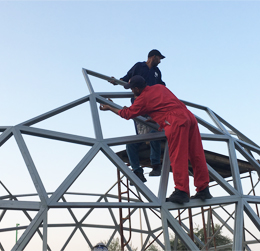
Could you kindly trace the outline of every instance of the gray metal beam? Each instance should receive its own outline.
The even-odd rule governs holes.
[[[173,210],[185,208],[202,207],[208,206],[221,205],[237,203],[237,201],[242,197],[235,195],[231,195],[233,196],[215,197],[211,198],[213,199],[202,201],[199,199],[194,199],[190,200],[190,202],[182,204],[174,203],[170,202],[166,202],[162,205],[166,208],[164,209]]]
[[[260,232],[260,219],[257,214],[256,214],[252,208],[248,203],[247,201],[243,200],[244,202],[244,210],[248,216],[254,224],[258,229]]]
[[[97,77],[101,79],[109,81],[113,81],[117,84],[123,86],[126,84],[127,84],[127,82],[120,80],[119,80],[115,78],[110,77],[96,72],[86,69],[83,68],[83,71],[84,77],[86,73],[93,76]]]
[[[223,141],[228,142],[228,141],[230,137],[224,134],[213,134],[201,133],[201,138],[202,140],[215,141]]]
[[[209,176],[214,180],[227,192],[231,195],[238,195],[236,196],[240,195],[238,191],[231,186],[224,178],[220,175],[208,164],[207,165],[209,173]]]
[[[40,122],[51,117],[61,113],[74,107],[84,103],[88,101],[89,99],[89,97],[87,96],[84,97],[79,99],[64,105],[60,107],[43,114],[31,119],[21,123],[18,125],[30,126],[32,125]]]
[[[235,214],[235,224],[234,231],[233,246],[232,250],[242,250],[243,248],[244,231],[243,230],[244,218],[243,214],[244,204],[242,200],[239,200],[236,205]]]
[[[103,139],[103,135],[102,131],[101,124],[98,112],[96,101],[95,95],[93,93],[90,97],[90,107],[92,116],[92,120],[93,126],[95,132],[95,136],[97,140],[101,140]]]
[[[232,130],[235,134],[239,136],[239,138],[248,143],[254,145],[254,146],[259,147],[258,145],[248,138],[234,127],[230,124],[217,114],[214,111],[214,113],[219,120],[225,125]]]
[[[161,210],[163,215],[164,214],[167,218],[168,224],[170,224],[174,231],[176,235],[180,238],[183,243],[187,248],[187,250],[199,250],[197,246],[195,244],[183,229],[178,222],[170,213],[167,209],[163,206]]]
[[[17,210],[21,210],[38,211],[40,209],[41,203],[37,202],[18,201],[4,200],[0,200],[0,209]]]
[[[82,145],[93,146],[96,142],[96,140],[92,138],[86,137],[70,134],[53,131],[37,128],[22,126],[20,126],[18,127],[22,134],[26,134],[27,135],[40,137],[50,139],[57,140],[65,142],[78,144]]]
[[[168,148],[168,143],[166,143],[164,153],[163,159],[162,168],[161,174],[159,187],[158,194],[158,198],[160,202],[161,203],[165,202],[166,198],[167,189],[168,185],[169,176],[170,166],[170,162]]]
[[[212,132],[216,134],[224,134],[221,130],[214,126],[198,116],[194,114],[195,118],[196,118],[197,122]]]
[[[2,130],[3,132],[0,136],[0,148],[7,140],[8,142],[8,139],[12,137],[13,133],[12,135],[12,128],[14,127],[3,127]]]
[[[208,113],[210,117],[217,126],[217,127],[223,131],[224,133],[228,135],[229,134],[225,127],[223,126],[215,114],[211,109],[207,108],[207,113]]]
[[[91,161],[93,159],[100,149],[100,144],[96,143],[83,158],[78,164],[66,178],[49,199],[49,204],[51,207],[52,203],[56,203],[64,194],[78,177],[84,170],[86,167]]]
[[[151,133],[135,135],[129,136],[119,137],[104,139],[103,142],[109,146],[114,146],[118,145],[134,143],[143,142],[154,140],[165,140],[166,138],[165,133],[163,132],[154,132],[156,133]]]
[[[234,185],[234,186],[238,192],[242,195],[243,193],[243,191],[240,176],[238,164],[237,158],[235,150],[235,144],[233,139],[231,137],[228,144],[229,157],[230,161],[230,166],[232,174]]]
[[[26,165],[32,180],[34,184],[36,190],[41,200],[42,205],[46,205],[47,204],[48,196],[44,186],[32,159],[28,149],[22,136],[19,130],[15,129],[13,129],[13,133],[18,146],[23,157],[24,161]]]
[[[143,117],[144,116],[139,116],[133,119],[133,120],[137,121],[146,125],[147,126],[148,126],[153,129],[158,130],[159,126],[158,125],[154,123],[146,122],[147,118]],[[98,102],[104,104],[106,104],[111,105],[109,106],[119,109],[121,109],[124,108],[116,104],[115,103],[103,98],[104,97],[96,96],[97,103]]]
[[[90,94],[84,97],[19,124],[15,127],[0,127],[0,146],[10,139],[13,135],[19,147],[38,194],[16,195],[9,194],[0,197],[0,208],[2,211],[1,219],[7,210],[22,210],[31,222],[28,226],[20,226],[19,229],[26,229],[24,233],[12,250],[23,250],[34,234],[38,232],[43,241],[43,250],[50,249],[47,244],[47,230],[51,227],[74,227],[74,233],[78,228],[88,244],[92,249],[92,244],[85,233],[84,228],[102,228],[114,230],[108,242],[119,232],[119,226],[115,217],[113,208],[131,208],[131,216],[139,208],[143,209],[147,229],[130,228],[133,233],[147,234],[145,246],[150,239],[157,239],[156,234],[163,228],[164,234],[165,249],[170,251],[169,227],[176,233],[176,239],[180,238],[189,250],[198,250],[196,246],[186,233],[190,231],[182,222],[182,228],[170,212],[177,214],[176,210],[218,205],[234,205],[236,209],[233,249],[241,250],[245,248],[249,251],[248,243],[241,237],[244,233],[243,220],[244,210],[255,226],[260,230],[260,219],[249,203],[260,204],[260,196],[243,195],[241,179],[237,162],[236,150],[242,154],[256,170],[260,174],[260,165],[252,156],[250,151],[260,155],[260,147],[250,140],[219,116],[207,107],[185,101],[182,101],[188,106],[204,111],[214,123],[212,124],[195,115],[197,122],[213,133],[201,133],[202,140],[227,142],[234,186],[234,188],[212,168],[208,165],[210,175],[230,196],[215,196],[210,200],[203,201],[196,199],[182,205],[165,201],[168,184],[170,163],[167,146],[165,148],[162,173],[159,186],[158,197],[144,184],[140,181],[110,147],[130,143],[154,140],[165,140],[164,131],[152,134],[140,135],[103,139],[101,123],[99,118],[98,103],[104,103],[120,109],[123,108],[105,98],[129,98],[134,95],[130,92],[103,92],[95,93],[89,78],[89,74],[108,81],[115,80],[110,77],[88,70],[82,69]],[[76,166],[54,193],[46,193],[45,189],[22,136],[23,134],[88,146],[92,147],[89,151]],[[134,184],[138,194],[143,195],[138,197],[132,189],[129,190],[136,196],[128,202],[126,197],[122,196],[123,202],[109,202],[109,197],[114,201],[119,197],[110,193],[115,184],[104,194],[84,193],[71,193],[67,192],[70,187],[85,169],[100,150],[104,153],[111,162]],[[96,138],[91,138],[36,128],[30,126],[82,104],[89,101]],[[67,208],[75,223],[48,224],[48,209]],[[106,208],[110,214],[113,223],[109,225],[85,224],[86,220],[96,208]],[[67,202],[64,198],[62,203],[59,198],[68,195],[97,196],[96,202]],[[152,228],[147,208],[161,212],[162,222],[162,227]],[[86,213],[79,222],[70,208],[86,208]],[[41,202],[16,201],[18,197],[26,197],[40,195]],[[145,122],[146,118],[141,116],[133,119],[158,130],[157,125]],[[32,220],[26,210],[39,211]],[[0,232],[14,231],[18,228],[2,228]],[[73,231],[62,248],[66,247],[74,235]],[[231,136],[227,128],[231,129],[241,140]],[[221,223],[226,223],[219,215],[215,215]],[[116,79],[115,82],[123,86],[126,83]],[[130,231],[129,227],[124,227],[124,231]],[[158,239],[159,246],[164,246]],[[250,243],[257,243],[256,239]],[[0,242],[0,249],[4,249]],[[41,235],[40,228],[44,229]]]
[[[40,210],[29,225],[17,242],[12,249],[12,251],[20,251],[24,250],[26,246],[33,236],[37,230],[41,225],[41,224],[46,216],[46,211],[49,209],[45,208],[41,208]]]
[[[243,155],[248,161],[256,170],[260,175],[260,165],[250,154],[241,147],[239,143],[235,142],[235,146],[237,150],[242,154],[240,155]]]
[[[124,163],[108,146],[104,144],[102,147],[103,151],[102,149],[103,152],[111,161],[136,187],[148,201],[153,202],[158,205],[159,203],[158,198],[152,193],[148,187],[144,185],[144,184],[140,179],[136,179],[136,176]]]

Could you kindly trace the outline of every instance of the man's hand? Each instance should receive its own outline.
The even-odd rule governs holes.
[[[99,109],[103,111],[111,110],[111,106],[103,104],[100,104],[100,105]]]
[[[120,109],[112,107],[108,105],[102,104],[101,103],[99,109],[103,111],[105,111],[109,110],[118,115],[118,112]]]
[[[115,80],[109,80],[111,81],[107,81],[113,84],[114,85],[119,85],[115,83]],[[114,78],[113,75],[111,78],[115,79]]]

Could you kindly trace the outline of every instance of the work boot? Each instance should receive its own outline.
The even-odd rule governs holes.
[[[160,164],[154,164],[156,165],[151,165],[153,169],[149,174],[149,176],[160,176],[161,175],[161,171],[162,167]]]
[[[138,172],[134,171],[135,174],[143,183],[147,181],[143,174],[143,172]],[[133,186],[134,184],[130,182],[130,186]]]
[[[182,204],[185,202],[189,202],[189,195],[185,192],[178,189],[174,189],[176,190],[171,194],[169,198],[166,198],[166,202],[170,202]]]
[[[206,188],[198,192],[193,196],[191,196],[191,199],[202,199],[200,200],[205,201],[205,199],[211,199],[213,197],[210,193],[209,191],[209,187],[206,187]]]

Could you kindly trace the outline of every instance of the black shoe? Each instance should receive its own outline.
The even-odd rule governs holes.
[[[134,171],[135,174],[143,183],[147,181],[142,172],[136,172]],[[130,182],[130,186],[133,186],[134,184]]]
[[[201,199],[203,201],[207,199],[211,199],[212,197],[212,196],[209,191],[209,187],[207,187],[201,191],[197,192],[194,196],[191,196],[191,199]]]
[[[161,170],[162,166],[159,164],[155,164],[157,165],[152,165],[153,170],[149,173],[149,176],[160,176],[161,174]]]
[[[189,195],[185,192],[178,189],[174,189],[176,190],[171,194],[169,198],[166,198],[166,202],[170,202],[182,204],[185,202],[189,202]]]

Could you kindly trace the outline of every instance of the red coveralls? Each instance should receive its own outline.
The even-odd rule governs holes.
[[[128,108],[119,110],[118,115],[127,120],[138,116],[147,114],[160,125],[160,129],[164,129],[168,142],[170,160],[172,169],[175,186],[176,188],[189,194],[189,184],[188,159],[191,162],[194,176],[194,184],[199,192],[208,186],[209,180],[209,176],[202,144],[197,122],[196,118],[194,116],[186,107],[169,89],[162,85],[158,84],[153,86],[146,86],[141,95],[137,97],[133,105]]]

